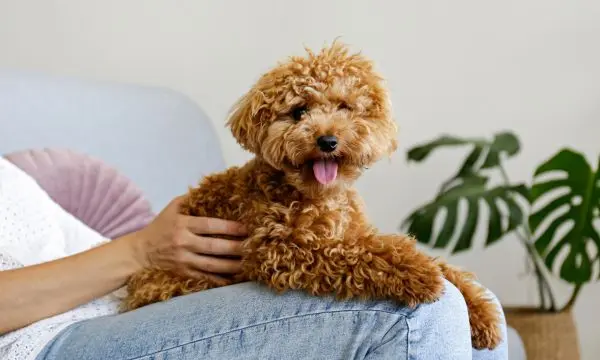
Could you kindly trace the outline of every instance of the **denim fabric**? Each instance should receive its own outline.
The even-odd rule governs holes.
[[[381,360],[394,359],[461,359],[507,359],[506,343],[494,351],[472,351],[465,301],[456,288],[446,281],[445,294],[439,301],[412,309],[398,306],[390,302],[337,301],[331,298],[312,297],[300,292],[289,292],[278,295],[256,283],[246,283],[214,289],[176,298],[166,302],[155,304],[127,313],[93,319],[72,325],[56,337],[36,359],[41,360],[75,359],[80,360],[126,360],[257,359],[289,360],[308,359],[340,360],[357,359]]]

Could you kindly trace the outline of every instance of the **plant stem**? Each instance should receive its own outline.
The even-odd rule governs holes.
[[[548,281],[545,277],[539,264],[538,255],[536,250],[530,240],[526,238],[519,233],[519,237],[524,245],[529,255],[534,266],[534,270],[538,281],[538,286],[542,308],[545,308],[545,303],[544,288],[548,296],[550,305],[548,310],[555,311],[556,309],[556,302]]]
[[[544,288],[548,296],[550,305],[549,310],[552,311],[556,311],[556,302],[551,288],[548,281],[545,276],[539,263],[539,255],[532,242],[533,235],[532,234],[527,221],[523,221],[522,227],[525,234],[524,235],[517,231],[516,233],[523,244],[533,264],[535,273],[537,278],[538,290],[540,299],[541,307],[545,309],[546,305],[544,293]],[[498,165],[501,175],[506,186],[510,186],[510,180],[501,160],[500,159]]]
[[[546,309],[546,303],[545,284],[542,279],[541,271],[537,265],[535,260],[531,254],[531,250],[528,245],[528,242],[522,233],[517,230],[516,232],[519,239],[525,247],[527,252],[529,255],[529,260],[533,264],[535,274],[538,291],[538,295],[540,300],[540,306],[542,309]]]
[[[582,287],[582,284],[576,284],[572,294],[568,302],[567,303],[560,311],[569,310],[572,308],[575,302],[577,297],[579,294]]]

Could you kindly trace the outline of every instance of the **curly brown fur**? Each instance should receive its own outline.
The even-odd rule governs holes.
[[[448,281],[455,285],[462,294],[466,301],[471,327],[472,342],[474,347],[478,349],[492,349],[496,347],[501,339],[501,332],[499,326],[491,326],[498,323],[500,315],[499,310],[490,297],[484,288],[474,283],[475,277],[472,273],[467,272],[438,260],[444,276]]]
[[[229,118],[228,125],[241,146],[255,154],[255,158],[241,167],[232,167],[223,172],[208,176],[189,192],[180,212],[189,215],[217,217],[244,223],[251,234],[244,243],[243,272],[221,284],[208,279],[186,279],[159,269],[147,269],[133,276],[128,283],[129,295],[123,305],[128,310],[188,293],[248,280],[262,282],[277,291],[300,289],[315,295],[334,295],[340,299],[392,299],[410,306],[434,301],[442,295],[444,276],[459,289],[466,299],[469,311],[474,348],[492,348],[500,342],[499,316],[492,301],[484,297],[484,289],[472,282],[469,275],[431,258],[416,248],[414,239],[403,235],[381,234],[366,220],[359,196],[351,186],[365,168],[396,150],[396,127],[382,79],[374,70],[372,63],[360,54],[350,54],[343,45],[336,43],[316,54],[308,50],[307,57],[293,57],[263,75],[249,92],[238,101]],[[320,136],[335,136],[338,146],[325,152],[316,142]]]

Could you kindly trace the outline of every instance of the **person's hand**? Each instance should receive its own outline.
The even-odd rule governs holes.
[[[183,197],[178,197],[168,204],[149,225],[137,233],[137,244],[136,257],[142,267],[157,267],[161,269],[170,270],[187,277],[197,278],[203,275],[223,280],[218,275],[229,275],[237,273],[241,270],[241,259],[242,246],[240,240],[230,240],[218,238],[218,236],[242,237],[247,235],[244,226],[239,223],[215,218],[197,217],[183,215],[178,212]],[[216,236],[216,237],[209,237],[205,235]]]

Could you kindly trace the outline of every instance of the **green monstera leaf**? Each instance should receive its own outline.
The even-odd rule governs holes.
[[[496,134],[492,140],[462,138],[445,135],[438,138],[430,142],[414,147],[408,151],[407,155],[408,161],[422,162],[436,150],[449,147],[466,146],[471,148],[470,152],[463,162],[456,175],[442,186],[442,192],[455,179],[461,177],[470,176],[484,169],[490,169],[498,166],[501,160],[500,158],[503,154],[509,157],[516,155],[520,149],[520,144],[518,139],[512,132],[501,132]]]
[[[468,250],[472,245],[479,221],[484,217],[483,209],[487,208],[487,223],[486,246],[493,244],[518,227],[525,221],[523,213],[517,201],[518,196],[528,197],[526,185],[502,186],[490,187],[486,176],[481,174],[482,170],[491,169],[500,166],[502,156],[512,157],[520,151],[519,139],[512,132],[501,132],[494,135],[493,140],[463,138],[445,135],[410,149],[407,155],[409,161],[422,162],[438,149],[456,147],[467,147],[471,148],[457,172],[442,184],[436,197],[430,202],[417,209],[404,220],[401,228],[416,237],[417,241],[436,248],[450,248],[453,253]],[[467,216],[462,225],[459,220],[460,204],[466,204]],[[446,213],[440,229],[435,229],[435,221]],[[502,204],[507,211],[501,211]],[[453,243],[454,236],[459,236]]]
[[[457,253],[471,248],[477,228],[478,222],[483,218],[482,209],[487,206],[487,223],[486,246],[491,245],[521,225],[524,220],[524,215],[516,199],[519,195],[527,197],[527,189],[524,185],[488,187],[488,179],[484,177],[471,175],[455,181],[430,202],[419,208],[409,215],[402,225],[403,230],[414,236],[418,242],[437,248],[443,248],[452,247],[452,253]],[[461,224],[459,218],[460,205],[461,201],[467,205],[466,218]],[[437,236],[434,235],[436,218],[445,212],[445,216],[443,222],[437,232]],[[501,203],[509,211],[503,212],[500,207]],[[459,237],[453,242],[455,236]]]
[[[560,266],[559,275],[563,280],[575,284],[581,284],[592,280],[592,266],[600,250],[600,231],[594,222],[600,219],[600,169],[593,170],[582,154],[565,148],[537,168],[533,185],[531,189],[531,202],[534,207],[544,202],[540,209],[532,213],[529,218],[529,224],[535,236],[535,247],[544,260],[547,267],[552,270]],[[548,180],[540,179],[541,176],[550,176],[556,174]],[[567,253],[560,262],[560,253]],[[550,201],[539,201],[548,197]],[[592,254],[589,248],[595,248]]]

